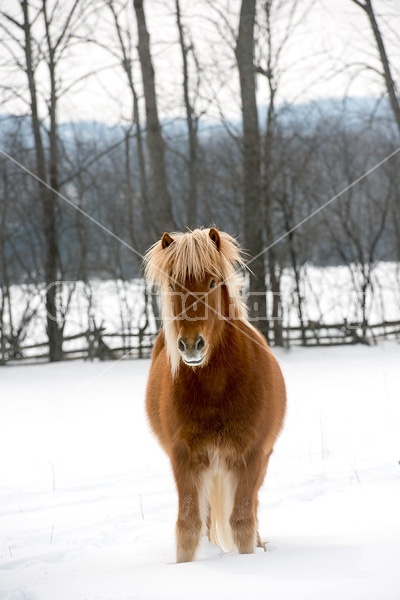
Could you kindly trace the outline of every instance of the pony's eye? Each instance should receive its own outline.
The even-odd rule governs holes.
[[[173,291],[175,291],[174,285],[173,284],[169,284],[169,288]]]
[[[210,283],[210,287],[209,285],[210,289],[211,289],[215,287],[216,283],[215,279],[212,279]]]

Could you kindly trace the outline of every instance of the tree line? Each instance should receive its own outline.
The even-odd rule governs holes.
[[[282,281],[290,272],[298,319],[305,343],[308,320],[305,296],[307,265],[347,265],[357,292],[363,333],[368,329],[368,295],[375,290],[374,270],[379,261],[398,261],[400,257],[399,159],[397,155],[400,125],[395,78],[372,2],[351,0],[367,17],[381,70],[382,87],[389,100],[376,103],[366,100],[349,109],[349,101],[298,106],[276,105],[281,77],[283,48],[312,5],[306,1],[244,0],[232,15],[222,2],[208,8],[231,62],[231,75],[239,79],[241,123],[237,124],[220,113],[219,121],[208,124],[204,114],[214,98],[203,98],[206,72],[180,0],[169,3],[176,21],[176,35],[181,61],[182,116],[171,123],[161,118],[145,1],[105,0],[98,2],[71,0],[63,4],[46,0],[20,0],[14,12],[0,11],[2,40],[10,55],[3,65],[2,92],[6,101],[10,95],[20,97],[26,109],[18,115],[4,114],[1,123],[0,192],[1,196],[0,267],[1,292],[0,323],[3,346],[24,335],[33,306],[29,293],[23,309],[13,306],[12,286],[19,282],[43,289],[50,361],[61,360],[68,307],[75,289],[62,282],[84,281],[90,296],[90,282],[94,277],[125,281],[140,276],[140,256],[164,231],[213,224],[236,235],[252,259],[248,287],[257,297],[257,307],[250,304],[250,316],[270,315],[259,323],[265,335],[277,345],[282,345]],[[81,53],[92,44],[104,45],[93,26],[93,13],[100,8],[108,14],[113,42],[108,49],[124,79],[131,108],[129,122],[113,127],[93,122],[60,122],[60,103],[74,93],[81,80],[63,82],[62,65],[77,44]],[[264,120],[256,90],[261,80],[267,90]],[[352,184],[389,155],[394,154],[371,177]],[[275,31],[281,14],[286,16],[284,32],[278,40]],[[318,213],[323,203],[338,197]]]

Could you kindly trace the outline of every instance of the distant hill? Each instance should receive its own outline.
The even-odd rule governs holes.
[[[358,127],[374,121],[375,125],[381,124],[394,130],[395,126],[389,103],[386,98],[363,97],[349,97],[345,99],[335,98],[324,98],[300,104],[282,104],[277,106],[277,119],[282,127],[305,124],[310,127],[314,126],[323,119],[338,119],[350,127]],[[73,139],[78,131],[81,141],[88,141],[94,138],[110,141],[120,139],[123,132],[127,130],[127,125],[111,125],[105,122],[85,120],[81,121],[62,122],[59,126],[60,135],[64,140]],[[31,135],[29,117],[6,114],[0,115],[0,140],[12,134],[18,128],[21,134],[29,139]],[[182,118],[176,119],[164,119],[162,123],[165,135],[167,139],[186,137],[186,121]],[[214,132],[226,130],[224,125],[217,121],[204,118],[199,122],[199,134],[210,135]],[[265,127],[267,116],[267,106],[263,105],[259,107],[259,120],[261,129]],[[231,121],[227,124],[240,130],[241,126],[240,121]]]

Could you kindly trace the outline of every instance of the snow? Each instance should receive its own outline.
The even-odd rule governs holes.
[[[278,353],[288,385],[289,408],[284,431],[278,442],[260,498],[260,531],[268,550],[247,556],[224,553],[204,539],[195,563],[175,565],[174,531],[176,514],[176,494],[169,463],[149,431],[144,414],[144,391],[150,361],[121,361],[113,363],[64,363],[52,365],[4,367],[0,371],[0,600],[117,600],[185,598],[189,600],[263,598],[274,600],[400,600],[400,344],[389,342],[376,347],[302,348]]]

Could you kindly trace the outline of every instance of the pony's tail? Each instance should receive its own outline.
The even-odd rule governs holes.
[[[213,478],[209,496],[209,538],[211,542],[219,546],[225,552],[230,552],[236,548],[233,538],[232,531],[229,520],[233,510],[235,490],[232,479],[232,474],[225,472],[216,472]]]

